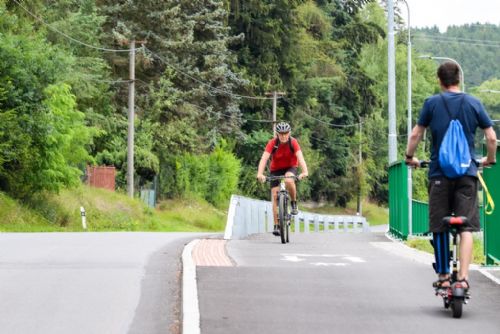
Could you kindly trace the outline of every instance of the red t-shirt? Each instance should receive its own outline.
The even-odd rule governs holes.
[[[293,154],[290,148],[288,141],[284,143],[280,143],[278,148],[275,152],[271,157],[270,171],[272,172],[277,170],[289,168],[298,166],[298,160],[296,155],[301,149],[296,139],[291,137],[291,143],[293,148],[295,152]],[[272,138],[266,145],[265,152],[272,153],[274,147],[276,142],[276,138]]]

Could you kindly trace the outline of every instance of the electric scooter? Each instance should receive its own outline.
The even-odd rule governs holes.
[[[463,304],[467,304],[470,296],[463,282],[458,280],[457,242],[458,228],[467,221],[467,217],[460,217],[450,216],[443,218],[443,222],[447,224],[449,228],[449,231],[452,237],[452,249],[450,255],[450,260],[452,263],[452,271],[450,279],[450,287],[436,287],[435,292],[436,296],[442,296],[444,305],[446,309],[450,308],[454,318],[460,318],[462,315],[462,310]]]

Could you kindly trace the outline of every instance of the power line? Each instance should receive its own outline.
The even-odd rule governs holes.
[[[272,97],[268,97],[250,96],[237,94],[215,87],[211,86],[210,84],[203,81],[188,74],[181,70],[177,67],[169,63],[164,59],[153,51],[142,46],[141,48],[135,48],[134,50],[146,49],[155,57],[178,72],[203,85],[209,88],[210,90],[238,98],[252,99],[259,100],[272,100]],[[109,52],[130,52],[130,49],[113,49],[98,47],[81,41],[76,39],[65,33],[53,27],[41,18],[30,11],[19,2],[17,0],[13,0],[16,4],[31,16],[46,26],[53,31],[78,44],[94,49]]]
[[[414,36],[414,39],[419,40],[424,40],[437,42],[446,43],[453,43],[466,45],[473,46],[479,46],[496,48],[500,48],[500,44],[495,45],[493,44],[487,44],[470,42],[455,40],[446,40],[440,39],[438,36],[437,38],[429,36]]]
[[[211,86],[210,84],[203,81],[181,70],[167,61],[162,57],[148,48],[144,47],[144,49],[148,51],[156,58],[162,62],[166,65],[172,68],[176,71],[196,82],[202,85],[207,87],[211,90],[219,93],[238,98],[252,99],[257,100],[272,100],[274,97],[269,97],[251,96],[235,94],[231,92],[215,87]]]
[[[211,113],[212,114],[221,115],[229,118],[234,117],[237,115],[227,114],[222,112],[212,111],[207,108],[203,108],[197,105],[192,103],[188,103],[189,105],[194,107],[203,112]],[[272,123],[272,121],[270,120],[252,119],[240,117],[241,120],[247,122],[267,123]]]
[[[500,41],[491,40],[475,39],[471,39],[458,37],[448,36],[431,35],[425,34],[414,34],[413,37],[424,37],[437,38],[445,40],[457,41],[474,42],[484,43],[488,44],[500,45]]]
[[[320,119],[314,117],[306,113],[304,113],[304,115],[320,123],[336,128],[344,128],[355,127],[359,126],[360,123],[362,124],[365,122],[360,122],[351,124],[336,124],[329,122],[324,121]],[[289,101],[291,100],[285,98],[286,101],[293,107],[297,109],[299,108]]]
[[[46,26],[51,30],[78,44],[97,50],[109,52],[129,52],[132,50],[128,49],[112,49],[94,46],[81,41],[76,39],[65,33],[53,27],[41,18],[34,14],[25,7],[19,2],[17,0],[13,0],[14,4],[15,3],[31,16]],[[137,50],[141,49],[142,48],[138,48]]]
[[[309,136],[315,141],[327,144],[331,147],[335,147],[342,148],[350,149],[348,145],[350,144],[348,143],[343,144],[336,142],[328,141],[328,140],[317,137],[314,135],[310,134]]]
[[[89,77],[88,77],[84,80],[88,81],[92,81],[102,83],[117,84],[126,83],[130,83],[130,80],[121,80],[123,79],[115,80],[108,80],[96,79]]]

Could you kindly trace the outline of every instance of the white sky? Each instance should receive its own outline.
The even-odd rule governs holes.
[[[407,0],[410,10],[410,23],[412,27],[421,27],[437,25],[441,32],[445,32],[448,25],[459,25],[475,23],[490,23],[500,25],[500,0]],[[399,4],[403,16],[406,21],[407,11],[405,4]]]

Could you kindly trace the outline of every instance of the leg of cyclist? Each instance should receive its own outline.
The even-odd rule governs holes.
[[[298,213],[297,203],[296,198],[296,193],[297,195],[295,180],[291,178],[285,180],[287,189],[289,193],[291,201],[291,214],[293,215],[297,215]],[[291,168],[286,172],[285,176],[296,176],[297,174],[297,168]]]
[[[448,228],[443,221],[443,218],[451,215],[452,202],[449,197],[453,194],[452,182],[443,177],[429,180],[429,186],[428,190],[429,196],[429,229],[433,234],[433,241],[435,260],[434,268],[439,280],[433,282],[433,286],[439,288],[446,288],[450,286],[449,249],[449,239]]]
[[[479,231],[480,227],[477,195],[478,189],[477,179],[473,177],[467,176],[458,179],[457,181],[454,200],[454,210],[457,216],[463,216],[467,217],[467,221],[463,225],[460,230],[460,236],[459,255],[460,267],[458,275],[458,280],[468,280],[469,266],[472,260],[473,246],[473,239],[472,232]],[[469,285],[468,282],[466,282],[468,289]]]
[[[473,247],[473,237],[471,232],[461,232],[460,235],[460,253],[459,251],[460,269],[458,275],[458,280],[464,280],[462,279],[468,280],[469,265],[470,265],[472,259]]]
[[[274,222],[273,235],[278,236],[280,235],[279,231],[278,218],[277,198],[277,196],[279,190],[279,186],[277,186],[271,188],[271,197],[273,212],[273,218]]]

